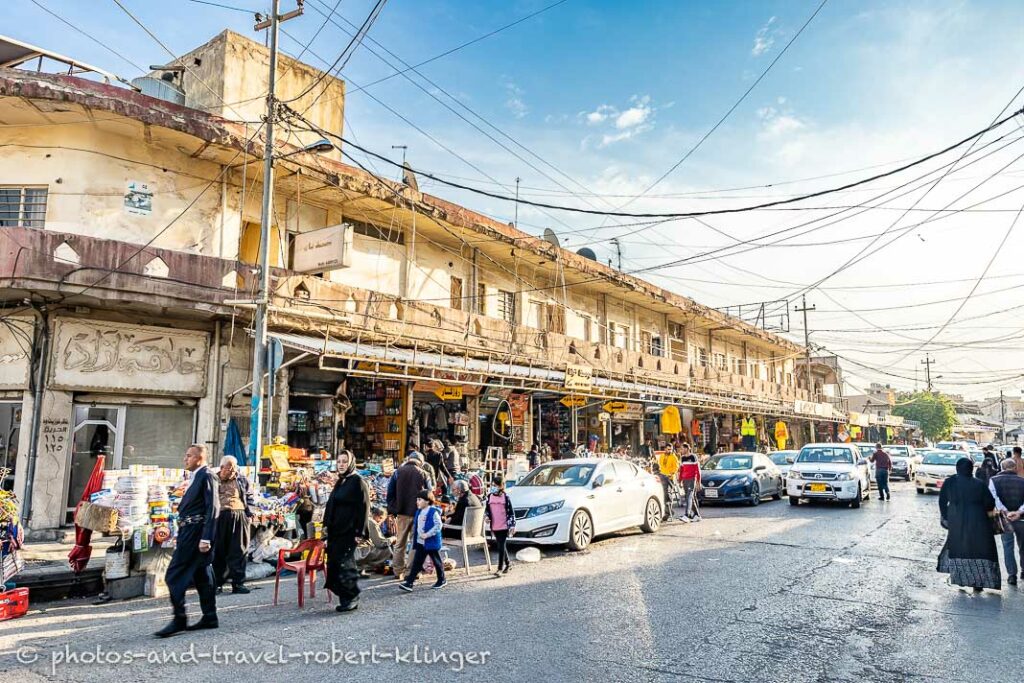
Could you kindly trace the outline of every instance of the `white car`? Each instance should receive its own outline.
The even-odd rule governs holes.
[[[936,444],[935,449],[943,451],[959,451],[965,453],[969,452],[971,448],[970,443],[963,441],[944,441]]]
[[[930,451],[924,457],[921,463],[916,469],[914,480],[916,489],[918,494],[923,494],[927,491],[940,491],[946,478],[956,474],[956,462],[968,454],[962,450],[945,450],[943,451]]]
[[[515,535],[509,541],[568,546],[572,550],[583,550],[596,536],[639,526],[645,533],[653,533],[660,527],[664,508],[664,489],[659,478],[624,460],[608,458],[573,458],[546,463],[536,468],[508,491],[515,514]]]
[[[787,474],[787,491],[791,505],[798,505],[801,500],[827,500],[844,502],[855,508],[860,507],[862,500],[869,497],[871,484],[868,461],[862,457],[860,449],[855,444],[815,443],[803,446]]]
[[[872,482],[876,481],[875,468],[875,464],[869,460],[876,450],[875,443],[863,442],[856,442],[851,444],[859,449],[862,459],[868,459],[869,465],[869,475]]]
[[[891,456],[892,464],[891,477],[898,477],[909,481],[913,480],[916,467],[919,460],[915,460],[916,456],[916,452],[913,446],[899,444],[884,446],[884,450]]]
[[[788,472],[800,452],[796,450],[785,450],[783,451],[777,451],[773,452],[768,455],[769,459],[776,465],[783,477],[783,487],[786,487],[786,477]]]

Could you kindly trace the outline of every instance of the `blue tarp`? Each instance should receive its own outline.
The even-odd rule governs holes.
[[[244,466],[248,465],[247,451],[244,447],[239,430],[234,420],[229,420],[223,450],[223,454],[233,456],[237,459],[240,466]]]

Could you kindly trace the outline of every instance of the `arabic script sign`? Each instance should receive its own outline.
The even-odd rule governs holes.
[[[13,317],[8,317],[0,327],[0,389],[22,389],[27,386],[30,357],[34,336],[33,322],[31,318]]]
[[[54,355],[51,383],[55,388],[74,389],[128,391],[151,394],[171,394],[200,396],[204,394],[208,353],[208,334],[201,332],[61,318],[56,323]]]

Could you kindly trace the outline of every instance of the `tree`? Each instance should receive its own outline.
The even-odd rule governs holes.
[[[925,437],[932,441],[948,439],[956,422],[956,413],[954,404],[950,398],[936,392],[921,391],[908,394],[900,394],[891,413],[918,422]]]

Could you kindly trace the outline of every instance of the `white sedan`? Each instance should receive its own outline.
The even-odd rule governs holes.
[[[956,462],[961,458],[967,456],[966,452],[958,450],[949,450],[939,451],[929,451],[922,460],[921,464],[917,466],[914,478],[915,486],[918,494],[923,494],[928,491],[940,491],[946,478],[956,474]]]
[[[515,535],[509,541],[568,546],[572,550],[583,550],[596,536],[638,526],[646,533],[656,532],[661,523],[664,507],[664,490],[660,479],[627,461],[607,458],[574,458],[546,463],[533,470],[508,492],[515,514]]]

